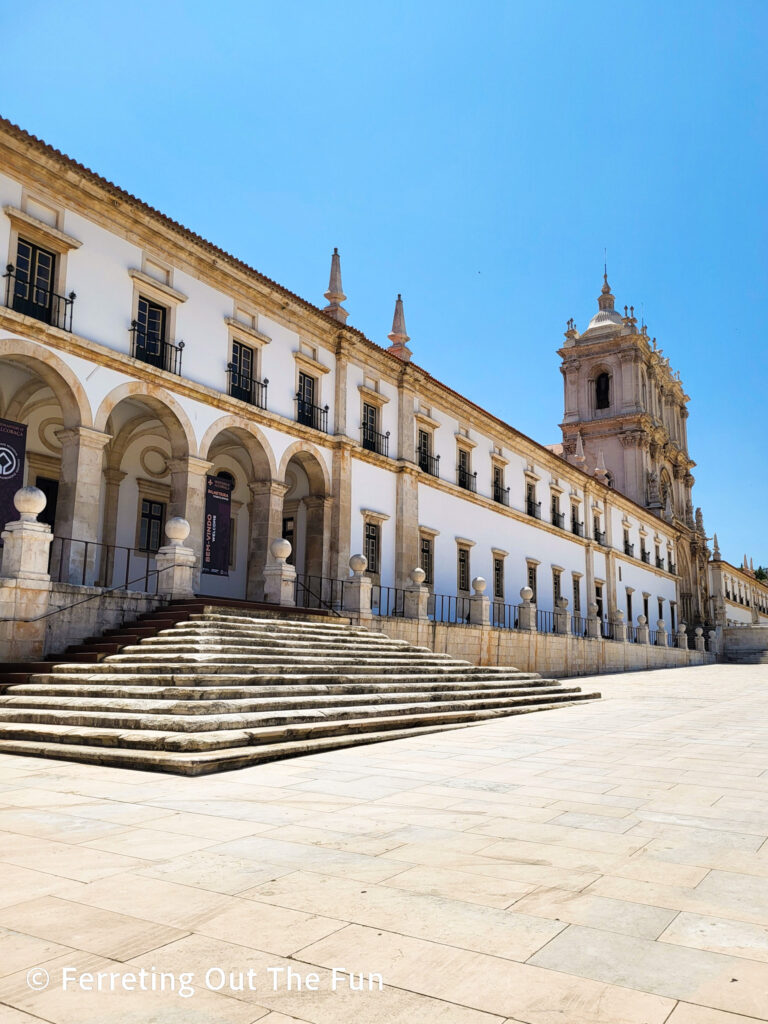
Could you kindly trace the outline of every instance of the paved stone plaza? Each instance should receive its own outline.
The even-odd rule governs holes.
[[[185,778],[11,756],[0,761],[2,810],[0,914],[0,1021],[4,1024],[151,1024],[289,1024],[293,1020],[326,1024],[745,1024],[768,1018],[768,666],[725,665],[599,678],[602,702],[494,721],[476,727],[274,763],[216,776]],[[291,967],[305,987],[287,991],[286,970]],[[332,969],[352,971],[364,991],[351,991],[348,978]],[[150,991],[163,971],[168,992]],[[183,972],[195,994],[180,996]]]

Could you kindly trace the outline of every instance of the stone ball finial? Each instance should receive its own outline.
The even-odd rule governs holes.
[[[37,517],[43,510],[47,504],[47,500],[43,491],[34,486],[28,486],[22,488],[15,492],[13,499],[14,506],[19,513],[21,521],[30,522],[36,521]],[[5,524],[0,524],[4,527]]]
[[[598,612],[598,605],[594,602],[590,602],[588,605],[588,613],[590,617],[595,617]]]
[[[704,632],[703,627],[699,626],[695,628],[695,635],[698,637],[702,637]]]
[[[677,631],[678,635],[683,636],[686,632],[686,624],[682,622],[678,625]]]
[[[361,554],[355,554],[350,557],[349,562],[349,566],[355,576],[359,577],[363,575],[368,565],[367,558]]]
[[[623,610],[617,609],[615,612],[615,618],[619,623],[623,622],[625,614]]]
[[[166,522],[165,529],[166,535],[173,545],[180,545],[186,540],[190,533],[191,529],[189,522],[183,517],[177,516],[170,519]]]
[[[478,576],[472,579],[472,585],[473,589],[476,595],[482,595],[486,589],[487,585],[487,581],[482,576]]]
[[[658,631],[664,631],[666,630],[665,623],[663,619],[659,618],[657,621],[657,627]]]
[[[645,626],[647,623],[647,619],[645,615],[641,614],[637,616],[637,622],[639,626]]]
[[[557,605],[561,610],[566,610],[568,606],[568,599],[564,596],[560,596],[557,600]]]
[[[533,590],[527,586],[523,586],[520,591],[520,596],[523,602],[530,602],[533,596]]]
[[[281,538],[277,538],[270,543],[270,552],[273,558],[279,562],[286,562],[292,551],[292,545],[287,539]]]
[[[416,567],[410,571],[409,577],[414,585],[418,585],[419,586],[423,584],[426,578],[426,572],[420,567]]]

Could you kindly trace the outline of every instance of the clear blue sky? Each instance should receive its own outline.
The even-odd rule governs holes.
[[[679,0],[603,3],[567,0],[356,2],[234,0],[115,4],[42,0],[33,6],[3,4],[3,114],[309,299],[323,305],[331,248],[339,246],[351,323],[385,345],[396,293],[402,291],[415,360],[430,372],[541,442],[559,441],[563,385],[555,353],[570,315],[582,330],[596,308],[605,247],[617,305],[635,303],[690,393],[689,443],[697,480],[693,495],[728,559],[768,564],[767,347],[759,316],[765,312],[768,88],[765,66],[766,0]]]

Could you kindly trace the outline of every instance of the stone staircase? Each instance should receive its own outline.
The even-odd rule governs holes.
[[[189,608],[172,607],[106,642],[85,661],[67,660],[19,673],[17,665],[0,677],[0,752],[58,758],[195,775],[296,755],[467,726],[494,718],[555,708],[601,696],[507,667],[480,667],[361,628],[319,616],[273,617],[198,602]]]

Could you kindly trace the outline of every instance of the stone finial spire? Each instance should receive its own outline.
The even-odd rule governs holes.
[[[604,271],[604,281],[598,301],[599,310],[613,312],[614,310],[615,297],[611,292],[607,277],[607,266]]]
[[[599,449],[597,464],[595,470],[594,475],[600,482],[605,483],[607,480],[607,469],[605,465],[604,454],[602,449]]]
[[[329,303],[322,311],[344,324],[349,314],[341,304],[346,298],[342,288],[339,248],[334,248],[332,258],[328,290],[323,294]]]
[[[401,294],[398,294],[395,306],[391,333],[387,336],[391,342],[388,351],[396,356],[406,362],[410,361],[412,353],[407,347],[407,343],[410,339],[406,331],[403,304]]]
[[[573,461],[579,466],[583,467],[586,461],[586,460],[581,432],[579,431],[576,437],[576,446]]]
[[[713,560],[721,560],[721,554],[718,541],[716,532],[713,537]]]

